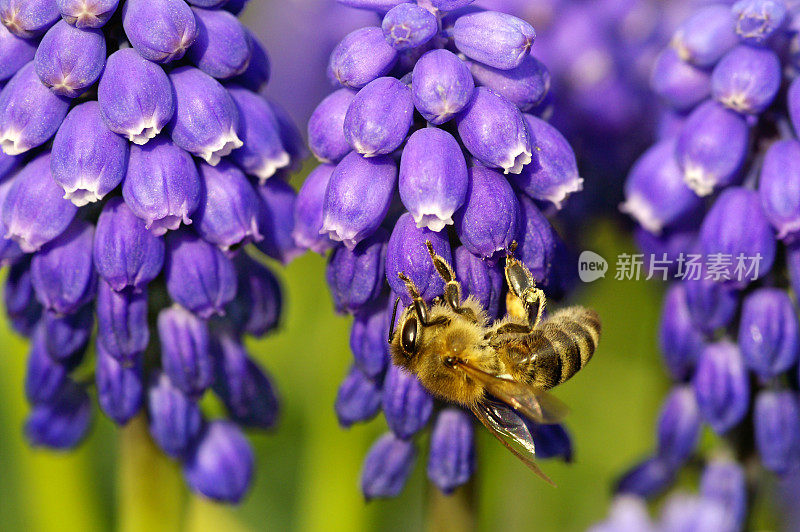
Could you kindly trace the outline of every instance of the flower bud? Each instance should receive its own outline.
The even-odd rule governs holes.
[[[118,6],[119,0],[93,0],[91,3],[84,0],[56,0],[57,5],[63,19],[69,24],[81,29],[88,28],[99,28],[105,25],[115,12]]]
[[[261,201],[258,224],[260,232],[264,235],[263,239],[256,244],[259,250],[270,257],[281,262],[285,265],[290,263],[293,259],[302,254],[302,250],[296,245],[292,235],[294,217],[296,193],[291,185],[280,179],[275,179],[255,188]]]
[[[0,0],[0,22],[12,33],[22,38],[32,38],[41,35],[58,21],[60,16],[56,0]]]
[[[735,22],[735,30],[740,39],[747,44],[756,45],[764,44],[779,30],[783,28],[788,18],[787,6],[780,0],[741,0],[733,3],[732,12]]]
[[[706,421],[717,434],[723,434],[740,422],[748,411],[750,387],[747,372],[742,359],[741,353],[736,345],[724,340],[717,343],[706,346],[701,354],[692,383],[700,411]]]
[[[291,158],[284,146],[281,139],[278,119],[269,103],[261,96],[246,89],[232,86],[228,90],[238,109],[240,127],[239,134],[243,145],[232,152],[231,157],[246,173],[256,176],[262,184],[279,170],[290,165]]]
[[[75,215],[77,208],[69,201],[63,199],[63,190],[52,180],[50,152],[46,152],[26,164],[13,179],[13,183],[2,204],[2,225],[6,228],[4,238],[14,240],[25,253],[35,252],[65,230]]]
[[[201,182],[194,160],[187,152],[177,146],[166,137],[159,137],[142,146],[131,145],[127,171],[122,190],[125,203],[135,215],[144,220],[146,228],[158,237],[170,230],[175,230],[183,223],[188,225],[192,222],[190,216],[198,207],[201,197]]]
[[[534,441],[537,459],[561,458],[568,463],[572,461],[573,449],[571,438],[564,426],[560,424],[540,424],[523,420],[525,423]]]
[[[36,299],[32,283],[32,277],[29,260],[24,259],[11,265],[9,269],[3,291],[4,308],[14,330],[27,337],[32,335],[42,313],[42,308]]]
[[[194,42],[198,34],[197,22],[191,8],[180,0],[126,0],[122,10],[122,21],[126,36],[133,47],[145,59],[159,63],[166,63],[181,59]]]
[[[4,25],[0,24],[0,83],[10,78],[21,68],[27,63],[33,60],[36,51],[37,45],[34,40],[24,39],[17,36],[10,32]]]
[[[96,291],[97,279],[92,258],[92,250],[94,226],[78,218],[63,233],[43,246],[31,261],[32,280],[37,298],[46,308],[61,314],[70,314],[93,299]]]
[[[717,458],[707,461],[700,480],[700,493],[703,498],[721,505],[732,520],[733,530],[741,528],[745,517],[747,506],[747,490],[745,473],[741,466],[735,462],[730,460]]]
[[[545,121],[531,115],[524,115],[531,144],[536,153],[536,159],[523,168],[519,175],[510,175],[510,180],[521,190],[530,197],[537,200],[550,202],[559,210],[570,194],[583,190],[583,180],[579,174],[575,155],[569,143],[557,129]]]
[[[421,430],[426,426],[433,410],[433,398],[422,385],[416,376],[397,366],[391,365],[387,371],[382,394],[382,406],[387,423],[394,434],[403,439],[408,439]]]
[[[457,118],[458,131],[462,141],[469,152],[487,166],[493,168],[501,168],[505,173],[519,174],[532,159],[531,140],[525,120],[516,106],[503,97],[486,88],[480,87],[474,90],[473,96],[466,108]]]
[[[109,56],[106,62],[106,67],[99,82],[97,96],[103,119],[110,130],[139,145],[143,145],[160,133],[173,116],[175,108],[171,82],[160,66],[144,59],[131,48],[117,50]]]
[[[334,249],[328,264],[326,278],[338,313],[354,313],[379,296],[384,287],[386,250],[389,237],[389,233],[380,227],[374,234],[359,243],[356,247],[351,250],[342,245]]]
[[[530,271],[535,281],[539,283],[545,283],[548,279],[556,252],[557,236],[549,222],[536,205],[534,201],[525,196],[521,195],[517,197],[520,208],[516,241],[518,245],[515,251],[516,257],[523,262]]]
[[[693,326],[698,330],[710,336],[718,329],[727,326],[734,317],[738,303],[738,291],[723,283],[703,279],[699,280],[692,279],[683,281],[685,288],[687,305]]]
[[[445,494],[451,493],[470,479],[475,469],[475,456],[474,433],[472,422],[472,418],[459,408],[448,408],[441,411],[437,416],[431,436],[430,450],[428,455],[427,474],[429,479]]]
[[[98,349],[102,348],[105,353],[127,366],[137,359],[145,350],[149,342],[150,333],[147,321],[147,291],[136,292],[129,288],[119,292],[112,289],[108,283],[102,280],[99,284],[96,307],[98,320],[98,330],[97,337]]]
[[[97,398],[100,407],[106,415],[119,425],[124,425],[138,413],[142,406],[143,400],[143,377],[141,363],[136,363],[131,366],[122,365],[116,358],[105,352],[102,344],[98,344],[97,352],[96,373]]]
[[[657,431],[657,452],[659,457],[676,467],[680,467],[693,453],[698,444],[702,420],[693,390],[687,386],[675,387],[663,404],[658,420]]]
[[[614,498],[611,505],[608,518],[604,521],[596,524],[589,528],[589,532],[655,532],[656,528],[651,521],[645,501],[639,497],[634,495],[619,495]]]
[[[727,107],[741,113],[757,114],[762,112],[770,105],[777,93],[781,83],[781,68],[779,59],[775,52],[766,48],[756,48],[746,45],[739,45],[728,52],[719,62],[713,70],[711,81],[713,97]]]
[[[247,67],[242,74],[235,77],[230,80],[235,84],[240,85],[254,92],[260,92],[270,79],[271,73],[271,64],[267,52],[259,41],[251,31],[245,27],[244,29],[248,36],[250,44],[251,54],[250,60]],[[238,1],[243,4],[245,0],[228,0],[224,7],[228,11],[233,13],[232,9],[232,5]]]
[[[64,198],[70,200],[79,207],[101,200],[122,182],[125,175],[128,156],[128,143],[116,134],[108,130],[101,116],[99,105],[96,101],[90,101],[72,108],[54,138],[51,154],[51,167],[53,178],[64,190]]]
[[[746,365],[764,380],[768,380],[779,375],[796,364],[800,347],[800,332],[798,328],[797,316],[789,296],[784,290],[775,288],[760,288],[746,296],[742,307],[741,320],[739,327],[738,343]]]
[[[753,419],[756,444],[762,463],[765,468],[778,474],[784,474],[800,465],[800,408],[796,394],[787,390],[778,391],[768,390],[762,390],[757,395],[755,401]]]
[[[199,169],[203,192],[199,206],[194,215],[197,233],[206,241],[218,246],[226,252],[233,246],[263,239],[258,224],[258,217],[261,206],[255,191],[245,175],[235,166],[226,160],[215,167],[200,162]]]
[[[214,390],[225,405],[231,418],[237,423],[241,425],[263,429],[271,428],[277,421],[279,410],[278,400],[268,377],[247,354],[243,345],[232,334],[224,333],[214,340],[214,369],[215,375]]]
[[[498,266],[490,263],[469,252],[465,246],[459,246],[454,253],[455,258],[453,266],[456,273],[456,277],[461,284],[463,300],[471,295],[487,313],[490,318],[497,316],[499,311],[501,294],[503,286],[503,275]]]
[[[360,372],[372,379],[377,379],[383,374],[389,362],[389,353],[387,340],[388,332],[388,319],[385,299],[381,299],[356,312],[350,335],[350,346],[356,366]]]
[[[381,13],[385,13],[395,6],[405,3],[414,1],[412,0],[337,0],[338,3],[352,8],[369,10]]]
[[[395,49],[400,51],[421,46],[431,40],[439,30],[437,17],[430,11],[412,3],[402,3],[389,10],[382,20],[382,31],[387,42]]]
[[[492,67],[505,70],[509,70],[518,67],[529,53],[535,37],[535,32],[533,27],[525,21],[508,14],[492,11],[484,11],[464,15],[458,18],[453,27],[453,37],[456,47],[469,58]]]
[[[494,91],[507,99],[524,112],[531,110],[543,102],[549,91],[551,81],[549,72],[545,65],[529,54],[522,61],[519,66],[510,70],[505,70],[493,68],[480,63],[470,63],[470,69],[477,83]]]
[[[674,482],[676,473],[673,467],[667,462],[657,457],[645,459],[635,466],[618,479],[614,490],[615,494],[625,494],[634,495],[645,498],[650,498],[662,492]]]
[[[417,131],[410,136],[403,150],[401,158],[399,176],[399,189],[401,200],[419,227],[424,227],[437,232],[453,224],[453,215],[465,202],[468,186],[468,175],[466,162],[458,142],[452,135],[441,129],[429,127]]]
[[[454,227],[462,243],[471,253],[486,258],[492,257],[498,251],[507,249],[517,235],[520,207],[513,190],[508,182],[499,172],[480,166],[474,166],[469,169],[469,181],[465,204],[456,214]]]
[[[345,116],[356,94],[352,89],[343,88],[334,92],[322,100],[311,115],[308,124],[308,141],[311,151],[318,160],[325,163],[338,163],[351,149],[344,133],[344,124]]]
[[[697,67],[683,60],[674,48],[666,48],[659,54],[654,63],[650,83],[651,89],[670,106],[681,111],[689,111],[711,95],[711,75],[705,70]]]
[[[201,158],[213,166],[219,163],[221,159],[243,145],[237,134],[240,123],[240,116],[235,103],[229,92],[217,81],[200,70],[190,67],[179,67],[168,74],[174,88],[175,104],[175,112],[168,127],[170,136],[175,144]]]
[[[46,340],[46,335],[43,329],[39,327],[33,337],[27,361],[24,385],[26,398],[28,402],[34,405],[53,401],[69,383],[68,368],[64,365],[56,361],[47,353]]]
[[[678,53],[681,59],[699,67],[709,67],[714,65],[724,54],[738,43],[738,38],[734,30],[734,19],[729,6],[720,4],[699,8],[677,28],[670,44]]]
[[[413,121],[413,103],[410,89],[399,80],[389,77],[382,77],[371,82],[357,93],[347,111],[343,125],[345,138],[354,150],[366,157],[390,154],[402,144]]]
[[[53,93],[40,81],[36,73],[33,60],[21,68],[0,91],[0,147],[8,156],[21,154],[44,143],[52,137],[58,129],[67,113],[70,101]]]
[[[363,373],[357,366],[353,366],[339,387],[335,403],[335,409],[339,423],[343,427],[347,428],[356,423],[368,421],[374,417],[380,409],[381,401],[381,385]]]
[[[620,210],[631,215],[642,227],[657,235],[666,227],[683,220],[692,213],[702,208],[702,201],[684,182],[684,177],[675,157],[676,141],[671,138],[657,143],[647,150],[636,162],[629,172],[625,185],[625,193],[626,201],[620,206]]]
[[[56,94],[70,98],[79,96],[98,80],[105,66],[106,52],[105,39],[102,30],[92,29],[79,29],[62,20],[47,31],[37,49],[34,61],[36,72],[43,84]]]
[[[393,160],[387,157],[376,157],[366,158],[355,152],[351,152],[336,167],[332,174],[327,188],[323,205],[323,224],[320,233],[335,241],[341,241],[350,249],[354,248],[359,242],[373,233],[382,222],[388,211],[394,192],[397,179],[397,168]]]
[[[93,252],[95,266],[99,274],[114,290],[119,291],[129,287],[136,291],[140,290],[157,277],[162,268],[164,260],[164,241],[146,229],[144,222],[134,214],[122,198],[114,197],[106,203],[98,219],[95,235]]]
[[[336,244],[326,236],[321,234],[323,222],[323,206],[328,184],[335,167],[327,164],[321,164],[309,173],[297,195],[294,208],[294,227],[292,231],[292,236],[296,246],[302,249],[308,249],[320,254],[324,253]]]
[[[158,317],[158,329],[161,348],[161,356],[162,368],[173,384],[187,396],[199,398],[212,383],[214,378],[212,358],[210,354],[210,341],[207,323],[182,307],[174,305],[161,311]]]
[[[150,434],[158,445],[167,455],[177,458],[185,455],[194,444],[200,433],[203,425],[203,420],[201,412],[195,401],[189,398],[173,385],[167,376],[163,373],[157,375],[149,388],[147,402]]]
[[[742,116],[714,101],[708,101],[695,109],[688,117],[678,138],[676,152],[687,185],[700,196],[707,196],[717,188],[728,186],[736,180],[747,153],[748,145],[748,129],[746,121]]]
[[[197,67],[214,78],[225,79],[241,74],[245,71],[251,58],[251,38],[247,31],[235,16],[225,10],[213,9],[203,9],[196,7],[191,9],[194,14],[197,26],[197,37],[188,51],[187,57]]]
[[[50,310],[44,310],[42,317],[42,327],[44,331],[45,343],[48,355],[55,360],[61,363],[67,363],[76,356],[80,358],[90,339],[94,323],[94,310],[91,304],[87,304],[73,313],[65,315],[60,315]]]
[[[245,436],[235,424],[223,421],[214,421],[208,425],[196,447],[184,463],[184,476],[191,489],[213,500],[231,503],[238,503],[244,497],[252,482],[255,458],[252,449]]]
[[[87,434],[91,423],[92,413],[90,398],[84,389],[72,383],[68,383],[52,401],[35,406],[26,420],[24,430],[25,436],[33,447],[46,447],[54,449],[71,449],[77,446]]]
[[[414,105],[427,121],[435,125],[441,125],[453,118],[467,106],[472,99],[475,87],[474,80],[469,68],[463,61],[450,51],[442,49],[437,49],[428,52],[419,59],[414,67],[412,75],[412,89]]]
[[[280,321],[282,306],[282,291],[279,281],[271,270],[259,262],[250,258],[243,253],[236,257],[237,280],[238,288],[236,297],[228,306],[226,310],[226,318],[233,322],[236,330],[241,334],[246,333],[256,337],[261,337],[277,327]]]
[[[221,250],[199,238],[190,232],[185,231],[178,233],[171,233],[167,239],[167,251],[165,267],[167,290],[171,298],[177,303],[205,319],[215,314],[222,315],[226,305],[234,299],[237,289],[236,273],[232,262]]]
[[[386,41],[381,28],[371,26],[358,29],[350,33],[341,40],[331,54],[328,69],[330,78],[344,86],[356,89],[360,89],[375,79],[385,75],[391,70],[397,59],[397,52]]]
[[[785,238],[793,236],[800,230],[800,189],[794,185],[800,177],[800,142],[793,140],[781,140],[772,144],[767,150],[761,168],[758,190],[764,214],[776,230],[778,238]]]
[[[696,496],[689,495],[679,491],[670,495],[662,508],[660,526],[657,530],[668,531],[732,531],[740,529],[733,525],[730,516],[726,514],[724,507],[716,501]]]
[[[418,228],[410,214],[404,213],[397,221],[390,237],[386,253],[386,275],[389,285],[394,292],[399,295],[405,305],[410,305],[412,300],[403,281],[399,279],[398,274],[402,272],[412,280],[424,300],[429,301],[443,292],[444,284],[431,262],[430,256],[426,247],[426,242],[430,241],[436,253],[450,263],[451,259],[451,251],[448,237],[445,232],[434,232],[424,228]]]
[[[731,187],[721,193],[705,217],[701,226],[698,241],[699,252],[707,259],[715,254],[729,255],[731,264],[719,268],[728,276],[723,279],[735,286],[743,287],[752,281],[763,276],[770,271],[774,260],[776,249],[773,231],[761,207],[757,192],[745,188]],[[745,272],[752,266],[753,271]]]
[[[693,324],[687,300],[687,291],[685,283],[674,283],[669,288],[665,297],[660,320],[659,333],[659,343],[664,361],[673,379],[680,381],[687,379],[691,374],[697,359],[704,346],[703,335]]]
[[[389,498],[397,496],[402,490],[411,472],[416,455],[416,450],[413,442],[397,438],[393,433],[388,432],[375,441],[366,457],[361,473],[361,490],[366,500],[377,498]]]

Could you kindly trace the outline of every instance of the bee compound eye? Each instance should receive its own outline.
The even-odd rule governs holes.
[[[404,323],[401,335],[401,342],[403,350],[407,353],[412,354],[416,352],[417,346],[416,344],[418,336],[418,326],[416,317],[411,317]]]

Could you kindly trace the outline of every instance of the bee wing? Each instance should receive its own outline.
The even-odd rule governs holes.
[[[501,443],[530,469],[548,483],[555,486],[554,482],[542,471],[534,461],[535,453],[535,445],[529,430],[520,416],[508,406],[493,402],[480,403],[472,409],[473,413],[490,432]]]
[[[489,393],[509,406],[523,414],[531,420],[541,424],[552,424],[559,423],[567,414],[569,410],[565,404],[550,394],[539,388],[513,380],[495,376],[487,373],[475,367],[464,361],[458,361],[459,367],[465,371],[469,376],[483,385]]]

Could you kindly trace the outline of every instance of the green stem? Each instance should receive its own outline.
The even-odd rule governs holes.
[[[134,532],[158,530],[180,530],[183,511],[184,490],[178,467],[160,452],[149,437],[146,422],[143,415],[139,415],[120,431],[120,468],[118,498],[119,512],[119,531],[124,532]]]
[[[475,510],[475,484],[474,477],[468,483],[449,495],[444,495],[437,489],[431,487],[429,495],[429,504],[427,529],[431,532],[471,532],[477,529],[477,518]]]

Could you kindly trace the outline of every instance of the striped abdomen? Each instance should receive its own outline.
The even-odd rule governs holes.
[[[508,355],[514,359],[511,363],[514,372],[527,382],[543,389],[548,389],[566,381],[586,365],[594,353],[600,337],[601,327],[599,318],[594,310],[576,306],[558,311],[538,326],[532,333],[508,346]]]

